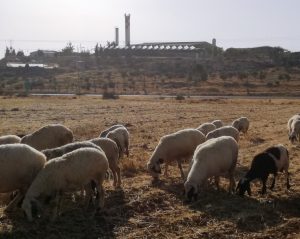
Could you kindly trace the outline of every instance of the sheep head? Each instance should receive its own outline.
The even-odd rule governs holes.
[[[187,201],[187,202],[191,202],[194,199],[196,201],[198,197],[198,186],[195,184],[187,181],[184,183],[185,197]]]
[[[26,198],[25,198],[21,206],[24,211],[27,218],[30,223],[33,219],[33,218],[37,217],[38,214],[41,210],[42,212],[42,207],[38,200],[31,198],[32,199]]]
[[[165,161],[161,158],[160,158],[156,160],[150,160],[147,165],[147,168],[149,172],[153,178],[157,179],[159,178],[159,174],[161,174],[161,167],[160,165]]]
[[[250,180],[246,178],[242,178],[239,182],[236,189],[237,194],[241,195],[239,196],[244,196],[244,195],[247,190],[248,195],[251,196]]]

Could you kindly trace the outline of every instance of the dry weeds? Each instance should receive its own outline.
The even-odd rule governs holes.
[[[71,128],[77,140],[82,140],[97,137],[104,128],[115,123],[122,123],[127,125],[131,135],[130,157],[122,159],[121,163],[124,178],[122,190],[114,190],[111,182],[106,182],[106,210],[92,219],[90,214],[83,211],[81,198],[68,195],[64,197],[62,214],[55,223],[49,223],[47,218],[39,219],[32,223],[28,223],[20,210],[10,215],[3,214],[3,204],[0,209],[0,238],[7,238],[300,238],[300,175],[299,147],[291,145],[288,141],[286,126],[288,118],[298,111],[300,100],[271,99],[267,100],[233,100],[229,99],[207,100],[188,99],[180,102],[170,99],[126,98],[118,100],[106,101],[96,97],[50,97],[4,98],[0,99],[0,135],[9,134],[26,134],[48,123],[61,123]],[[227,181],[222,179],[222,190],[218,191],[211,185],[203,192],[198,201],[192,204],[184,204],[182,194],[183,186],[177,167],[170,167],[170,178],[162,178],[162,183],[155,186],[151,185],[151,179],[145,169],[145,165],[161,136],[188,127],[196,127],[204,122],[219,118],[228,123],[242,115],[250,118],[251,124],[248,136],[242,136],[240,142],[239,164],[236,173],[236,181],[245,173],[254,154],[273,144],[282,143],[289,148],[291,160],[291,177],[293,185],[290,191],[286,191],[284,176],[279,177],[273,192],[269,190],[266,196],[261,196],[258,192],[261,187],[259,182],[253,184],[253,196],[244,198],[226,193]]]

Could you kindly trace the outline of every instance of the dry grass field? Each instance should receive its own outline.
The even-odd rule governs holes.
[[[60,217],[53,223],[49,222],[47,217],[38,219],[31,223],[27,222],[21,210],[9,215],[3,214],[4,204],[0,206],[0,238],[142,238],[277,238],[300,238],[300,148],[288,142],[286,124],[290,116],[299,112],[300,100],[284,99],[216,99],[212,100],[188,99],[179,102],[174,99],[134,98],[127,97],[116,100],[103,100],[99,97],[73,96],[69,97],[52,97],[0,98],[0,135],[11,134],[25,134],[33,131],[46,124],[53,123],[61,123],[73,130],[76,140],[81,140],[97,137],[104,128],[116,123],[121,123],[127,126],[131,135],[130,157],[121,159],[123,182],[123,188],[115,191],[110,180],[105,183],[106,195],[104,212],[91,218],[91,213],[83,211],[83,200],[79,195],[65,194]],[[216,119],[220,119],[229,124],[234,119],[241,116],[247,116],[251,121],[248,137],[241,136],[239,144],[239,164],[236,171],[236,181],[245,173],[254,155],[269,146],[280,143],[288,147],[290,154],[291,190],[286,190],[284,176],[279,174],[274,191],[268,190],[266,195],[262,196],[258,192],[261,188],[260,182],[252,183],[253,197],[232,195],[227,192],[228,180],[222,179],[220,192],[211,184],[200,197],[198,201],[191,204],[185,204],[182,196],[183,186],[178,169],[175,165],[170,167],[170,178],[161,177],[162,183],[154,187],[145,166],[161,136],[183,128],[196,127],[202,123]]]

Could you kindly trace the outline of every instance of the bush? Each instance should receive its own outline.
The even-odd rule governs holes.
[[[177,100],[185,100],[185,97],[182,95],[178,95],[174,98]]]
[[[102,99],[119,99],[119,96],[113,92],[104,92],[102,96]]]

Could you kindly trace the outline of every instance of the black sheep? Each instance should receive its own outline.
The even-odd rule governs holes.
[[[263,194],[266,193],[266,184],[269,174],[273,174],[274,176],[270,189],[273,190],[275,183],[276,176],[278,171],[285,171],[287,179],[287,188],[290,189],[288,169],[289,165],[289,157],[287,149],[282,145],[277,145],[267,149],[263,152],[258,154],[253,158],[250,169],[247,173],[239,182],[237,187],[237,191],[239,195],[243,196],[246,191],[248,192],[249,196],[251,196],[250,182],[255,179],[259,179],[262,181],[263,185],[261,193]]]

